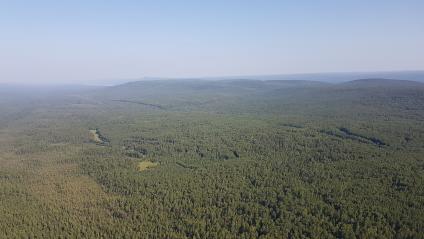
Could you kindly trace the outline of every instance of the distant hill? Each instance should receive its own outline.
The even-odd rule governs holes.
[[[345,105],[356,105],[360,101],[362,105],[377,107],[386,107],[417,108],[422,100],[422,92],[424,92],[424,83],[413,81],[375,78],[373,79],[362,79],[339,83],[299,80],[249,80],[245,79],[223,80],[158,80],[130,82],[120,85],[102,88],[92,92],[86,96],[97,101],[124,107],[128,106],[153,108],[157,110],[207,110],[217,112],[250,112],[275,113],[290,110],[295,111],[299,110],[311,112],[323,107],[339,106],[341,101]]]
[[[342,83],[341,85],[345,86],[354,87],[386,87],[384,88],[391,87],[398,87],[402,88],[409,87],[424,87],[424,83],[415,81],[405,80],[385,79],[357,79],[359,80],[355,80],[347,82]]]
[[[288,74],[266,75],[239,76],[237,77],[218,77],[213,79],[232,79],[239,78],[261,80],[294,80],[317,81],[334,83],[351,81],[359,79],[389,79],[406,80],[424,82],[424,71],[388,71],[386,72],[350,72],[328,73],[317,73],[295,74]]]
[[[262,75],[248,75],[230,76],[208,77],[175,78],[157,77],[146,77],[132,80],[128,79],[124,80],[124,79],[114,81],[115,85],[121,84],[130,81],[146,81],[169,80],[205,80],[209,81],[222,80],[239,80],[244,79],[266,81],[278,80],[279,81],[316,81],[334,83],[346,82],[361,79],[392,79],[424,82],[424,71],[419,70],[415,71],[392,71],[370,72],[351,72],[317,73],[284,74]]]

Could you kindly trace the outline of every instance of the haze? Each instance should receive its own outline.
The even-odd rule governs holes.
[[[126,79],[147,76],[170,77],[208,77],[234,75],[285,74],[299,73],[414,70],[424,70],[424,30],[424,3],[420,1],[302,1],[211,1],[207,2],[190,1],[1,1],[0,6],[0,83],[74,83],[95,84],[116,79]]]

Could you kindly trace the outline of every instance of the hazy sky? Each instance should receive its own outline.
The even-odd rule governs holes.
[[[147,76],[181,77],[234,75],[353,71],[424,70],[424,0],[358,0],[268,1],[264,0],[252,1],[217,1],[144,1],[72,0],[68,1],[18,0],[0,0],[0,82],[24,82],[87,83],[113,79],[136,78]]]

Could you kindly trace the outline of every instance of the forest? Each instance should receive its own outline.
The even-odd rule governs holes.
[[[157,80],[141,81],[106,87],[86,87],[45,91],[18,89],[0,96],[0,238],[424,238],[424,83],[385,79],[365,79],[339,83],[309,81],[232,79],[228,80]]]

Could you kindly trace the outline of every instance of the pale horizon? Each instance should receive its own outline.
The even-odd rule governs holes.
[[[253,1],[246,2],[236,1],[229,3],[225,1],[216,1],[202,4],[192,1],[181,3],[166,1],[143,3],[132,1],[114,1],[106,3],[99,1],[76,1],[59,3],[50,1],[0,3],[0,29],[3,35],[0,39],[0,83],[37,84],[96,84],[127,79],[137,79],[145,77],[174,78],[189,78],[256,75],[305,74],[340,72],[363,72],[418,71],[424,70],[424,33],[422,29],[424,4],[420,1],[358,1],[338,2],[322,0],[306,4],[289,2],[273,1],[265,3]]]

